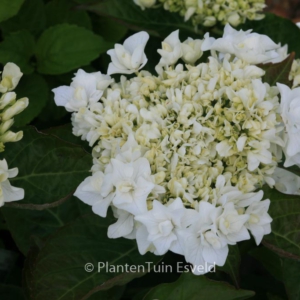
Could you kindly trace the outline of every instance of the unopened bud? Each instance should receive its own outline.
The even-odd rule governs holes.
[[[4,121],[8,120],[12,118],[16,115],[23,111],[28,105],[29,101],[28,98],[23,98],[21,99],[20,99],[14,104],[12,106],[5,110],[2,116],[2,120]]]
[[[16,142],[22,139],[23,135],[23,133],[24,132],[20,131],[16,133],[15,133],[11,131],[7,131],[6,133],[1,136],[0,137],[0,142],[4,143],[4,144],[8,142]]]

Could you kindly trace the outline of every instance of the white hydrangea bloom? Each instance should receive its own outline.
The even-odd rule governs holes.
[[[92,206],[94,212],[102,217],[106,217],[108,208],[112,202],[113,196],[112,191],[113,193],[113,186],[109,180],[110,178],[105,176],[101,171],[99,171],[88,177],[79,185],[74,194],[74,196],[78,197],[83,202]]]
[[[111,181],[115,189],[115,194],[113,198],[113,203],[116,208],[122,209],[136,215],[143,213],[147,211],[147,198],[150,193],[154,187],[153,182],[149,178],[151,174],[150,166],[148,160],[144,158],[140,158],[135,161],[130,163],[124,163],[118,160],[114,159],[111,160],[112,168],[112,172],[110,176]]]
[[[220,235],[225,237],[228,244],[233,245],[240,241],[250,239],[250,236],[245,226],[244,227],[245,223],[249,220],[249,216],[245,214],[240,215],[238,211],[235,207],[233,202],[228,202],[224,207],[222,214],[217,219],[219,231]]]
[[[108,75],[104,75],[99,72],[91,73],[87,73],[83,70],[79,69],[75,75],[72,81],[71,86],[63,86],[53,89],[54,94],[54,98],[56,105],[65,107],[67,111],[71,112],[78,111],[82,107],[86,107],[90,104],[99,101],[104,91],[113,81]]]
[[[287,86],[279,83],[277,83],[281,96],[280,110],[281,116],[285,126],[285,135],[284,137],[286,144],[283,150],[285,154],[286,158],[284,166],[287,167],[294,165],[300,166],[300,121],[299,117],[300,113],[300,88],[296,88],[292,90]]]
[[[271,233],[271,227],[270,223],[272,222],[272,219],[268,213],[268,210],[270,205],[270,201],[271,200],[267,199],[262,201],[253,203],[246,209],[245,214],[250,216],[249,217],[249,218],[245,225],[246,227],[251,233],[253,235],[257,245],[259,245],[261,242],[264,235]]]
[[[193,264],[195,266],[204,266],[208,263],[211,264],[215,264],[219,266],[223,266],[226,260],[228,253],[228,246],[225,238],[219,234],[216,222],[222,211],[222,207],[216,207],[210,203],[201,201],[199,204],[199,212],[198,219],[193,221],[192,225],[179,233],[179,239],[183,249],[186,261]],[[201,274],[199,268],[195,268],[195,274]],[[208,271],[204,269],[203,272]]]
[[[163,255],[169,250],[179,254],[183,254],[183,251],[181,247],[177,238],[177,231],[183,228],[185,228],[191,224],[191,217],[195,211],[190,209],[186,209],[183,204],[181,198],[177,198],[167,206],[163,205],[159,201],[155,200],[153,202],[153,208],[149,211],[143,214],[135,216],[135,220],[136,220],[143,224],[147,229],[147,240],[153,244],[158,255]]]
[[[278,88],[263,82],[264,71],[250,61],[256,55],[265,59],[278,59],[285,50],[264,36],[248,32],[233,32],[230,43],[222,44],[224,53],[217,53],[213,50],[207,61],[193,65],[202,55],[201,44],[208,43],[212,45],[215,39],[205,41],[188,39],[182,44],[179,39],[179,31],[174,31],[163,43],[163,49],[158,50],[162,57],[156,68],[158,75],[135,69],[136,75],[128,79],[122,75],[119,82],[112,82],[103,92],[99,101],[87,103],[72,114],[73,133],[88,141],[92,149],[93,161],[92,174],[78,188],[75,195],[90,205],[96,214],[106,216],[108,206],[112,208],[117,221],[108,228],[108,237],[136,239],[140,253],[145,254],[148,250],[159,256],[169,250],[184,255],[187,261],[195,265],[224,265],[228,252],[228,246],[250,238],[249,230],[258,242],[270,231],[271,218],[268,214],[269,200],[263,200],[263,191],[254,192],[266,183],[273,187],[276,183],[273,174],[282,156],[282,148],[286,145],[279,110],[280,106]],[[235,42],[240,40],[245,47],[236,48]],[[131,57],[129,51],[124,57],[130,61]],[[180,57],[186,64],[177,63]],[[257,43],[261,43],[261,49],[256,49]],[[204,273],[197,267],[195,273]],[[252,38],[255,43],[251,46]]]
[[[13,178],[17,176],[18,172],[18,168],[8,169],[8,167],[7,163],[5,159],[1,160],[0,161],[0,207],[3,206],[5,202],[9,202],[21,200],[24,198],[24,191],[22,188],[18,188],[10,185],[9,178]]]
[[[139,70],[144,67],[147,62],[147,58],[144,52],[145,47],[149,38],[149,36],[147,32],[142,31],[131,36],[125,40],[123,45],[116,44],[114,49],[110,50],[107,52],[110,56],[112,61],[109,65],[107,73],[109,75],[118,73],[123,74],[131,74]]]
[[[193,64],[201,57],[203,53],[201,49],[202,41],[203,40],[196,39],[196,40],[189,38],[181,44],[182,48],[182,57],[183,61],[189,64]]]
[[[285,52],[287,50],[285,46],[283,49],[280,45],[274,43],[268,36],[255,33],[251,33],[252,30],[244,31],[242,30],[238,31],[233,28],[228,24],[225,27],[223,37],[216,39],[210,37],[208,33],[205,36],[202,46],[202,51],[210,50],[214,50],[219,52],[223,54],[229,53],[234,55],[239,58],[251,64],[267,63],[272,62],[279,62],[285,59],[287,56]]]
[[[173,32],[162,42],[162,49],[158,49],[158,53],[161,55],[161,59],[159,63],[159,65],[163,66],[167,66],[174,65],[179,59],[182,55],[182,46],[181,42],[179,38],[179,30],[177,30]]]

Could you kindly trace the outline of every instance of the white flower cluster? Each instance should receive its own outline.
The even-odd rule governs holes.
[[[296,151],[290,151],[289,143],[293,143],[288,137],[298,120],[285,119],[284,114],[292,114],[294,94],[285,86],[271,86],[261,80],[265,72],[254,64],[281,61],[286,57],[287,48],[276,44],[266,36],[250,32],[236,31],[227,24],[223,38],[216,40],[206,35],[204,40],[188,39],[182,43],[179,39],[178,31],[171,33],[163,42],[159,52],[161,59],[156,68],[157,76],[145,71],[138,71],[148,62],[143,51],[149,36],[144,32],[135,34],[107,53],[113,58],[107,73],[136,74],[131,80],[122,75],[120,82],[116,82],[108,75],[97,73],[88,74],[81,70],[77,72],[70,87],[65,86],[54,89],[56,104],[66,107],[72,114],[73,133],[88,141],[93,150],[94,163],[91,176],[85,179],[77,189],[75,195],[84,202],[92,206],[93,212],[105,218],[109,206],[118,220],[108,228],[108,237],[113,238],[123,237],[137,240],[140,253],[153,252],[160,256],[169,250],[185,256],[187,262],[202,266],[206,263],[222,266],[227,258],[228,246],[250,238],[249,231],[259,245],[264,235],[271,232],[270,224],[272,220],[268,213],[270,199],[263,200],[263,191],[254,192],[265,183],[277,186],[286,191],[296,191],[292,186],[280,185],[280,174],[275,177],[274,172],[282,156],[282,150],[292,155]],[[203,51],[212,51],[207,62],[201,62]],[[279,88],[282,93],[281,105],[279,101]],[[200,274],[200,269],[195,268],[195,273]]]
[[[253,20],[260,20],[265,16],[261,13],[265,6],[265,0],[215,0],[217,1],[209,0],[132,0],[144,10],[146,8],[157,7],[159,3],[163,4],[164,9],[173,12],[177,12],[184,17],[185,21],[192,19],[193,23],[196,25],[200,24],[208,27],[213,26],[218,22],[224,24],[228,23],[234,26],[238,26],[239,24],[244,23],[246,19]]]
[[[5,143],[10,142],[17,142],[24,136],[22,131],[15,133],[10,130],[14,122],[14,116],[22,112],[28,105],[28,98],[24,98],[16,100],[17,95],[13,91],[16,87],[23,74],[18,66],[13,63],[7,63],[4,67],[1,77],[0,88],[0,93],[2,93],[0,100],[0,152],[5,151]],[[4,159],[0,161],[0,207],[4,205],[5,202],[20,200],[24,198],[24,190],[22,189],[11,186],[8,179],[15,177],[18,173],[18,168],[9,169],[6,160]]]
[[[24,136],[22,131],[15,133],[9,130],[12,126],[14,122],[14,116],[18,114],[24,110],[28,105],[28,98],[23,98],[16,101],[16,93],[12,91],[18,86],[19,81],[23,74],[21,73],[20,68],[16,65],[12,63],[7,63],[4,67],[0,84],[0,93],[2,93],[0,100],[0,152],[4,151],[4,144],[8,142],[15,142],[20,140]]]

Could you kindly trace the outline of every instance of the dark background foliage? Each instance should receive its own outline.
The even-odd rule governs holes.
[[[72,195],[81,180],[88,176],[92,161],[89,147],[78,138],[72,135],[70,116],[64,109],[55,105],[51,89],[63,85],[69,85],[74,73],[79,68],[92,72],[98,70],[105,74],[109,60],[106,51],[136,31],[146,30],[152,35],[146,49],[149,62],[146,67],[152,71],[160,58],[156,52],[162,40],[173,30],[179,29],[182,40],[189,36],[201,38],[207,30],[216,36],[222,33],[222,25],[209,29],[200,27],[197,34],[191,24],[185,23],[179,15],[166,12],[162,9],[141,11],[131,0],[13,0],[0,0],[0,63],[14,62],[19,65],[24,75],[16,91],[19,98],[26,95],[31,101],[26,111],[15,118],[15,129],[24,129],[24,137],[22,141],[7,146],[4,156],[12,167],[19,167],[20,175],[11,181],[13,185],[26,189],[26,196],[23,201],[7,204],[0,209],[0,300],[73,300],[95,299],[111,300],[116,299],[152,300],[223,299],[300,300],[300,196],[288,196],[266,188],[265,195],[271,199],[270,214],[273,218],[272,233],[265,237],[261,246],[257,247],[252,239],[232,247],[225,266],[205,276],[195,276],[189,273],[176,272],[178,264],[185,264],[183,257],[170,253],[160,257],[149,254],[142,256],[138,253],[135,241],[121,239],[109,240],[106,233],[108,225],[113,222],[111,213],[106,220],[91,213],[91,209]],[[275,42],[288,43],[290,52],[300,57],[300,31],[291,21],[268,13],[263,21],[249,22],[240,27],[269,35]],[[97,272],[97,262],[107,262],[109,266],[158,264],[162,270],[165,265],[172,266],[173,272],[157,272],[158,267],[147,274],[140,272]],[[291,64],[292,56],[280,65],[266,67],[267,74],[265,80],[272,83],[275,77],[288,84],[286,66]],[[95,265],[94,272],[85,272],[84,267],[87,262]],[[284,14],[295,19],[299,15]]]

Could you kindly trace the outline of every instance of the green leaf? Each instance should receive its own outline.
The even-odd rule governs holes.
[[[16,89],[16,91],[18,98],[26,97],[29,98],[29,106],[21,114],[17,115],[14,119],[15,121],[14,126],[18,127],[23,126],[28,124],[35,118],[39,115],[43,108],[46,104],[49,96],[47,83],[41,75],[37,74],[33,74],[29,75],[25,75],[21,80],[19,84]]]
[[[104,40],[103,38],[84,28],[75,25],[61,24],[50,28],[43,33],[37,43],[36,53],[38,64],[38,72],[45,74],[60,74],[65,73],[77,68],[88,64],[102,53],[109,49],[112,45]]]
[[[25,259],[22,277],[22,284],[24,292],[26,299],[33,299],[32,294],[31,286],[30,285],[32,281],[33,277],[33,271],[34,267],[33,263],[36,259],[39,253],[39,251],[41,247],[39,244],[33,242],[31,247],[27,254],[26,261]]]
[[[109,225],[115,221],[110,215],[104,219],[92,213],[78,219],[64,227],[50,238],[49,238],[40,251],[34,261],[29,262],[35,267],[31,271],[32,276],[29,283],[33,300],[66,300],[89,299],[94,293],[107,290],[117,285],[123,285],[136,277],[144,275],[148,268],[147,263],[156,263],[162,258],[152,254],[140,255],[137,249],[136,241],[121,238],[117,239],[109,239],[107,236],[107,229]],[[85,271],[85,266],[89,263],[93,265],[94,269],[89,272]],[[129,269],[136,267],[136,272]],[[126,273],[126,264],[128,268]],[[100,297],[97,299],[104,299]]]
[[[7,230],[7,227],[3,216],[1,212],[1,209],[0,211],[0,231],[3,230]],[[4,245],[2,245],[2,242],[0,238],[0,248],[4,248]]]
[[[47,27],[53,26],[58,24],[65,23],[74,24],[88,29],[92,29],[91,21],[89,15],[84,11],[76,10],[73,3],[68,0],[52,0],[51,2],[47,3],[46,8]]]
[[[279,63],[273,64],[274,63],[263,64],[257,65],[261,68],[266,72],[264,76],[263,77],[263,81],[266,82],[272,86],[276,86],[276,82],[277,83],[285,84],[291,88],[293,84],[293,82],[289,79],[289,75],[291,71],[292,65],[295,57],[295,53],[292,53],[283,61]]]
[[[87,3],[94,2],[94,0],[73,0],[76,2],[82,4],[83,3]]]
[[[101,35],[105,40],[115,43],[119,42],[126,34],[128,30],[128,28],[119,23],[112,19],[107,17],[100,17],[96,15],[92,15],[94,16],[93,20],[93,24],[94,30],[97,34]]]
[[[253,29],[253,32],[255,32],[269,36],[273,41],[282,45],[288,44],[289,53],[294,52],[296,53],[296,58],[300,58],[300,45],[299,41],[300,35],[300,30],[291,20],[280,17],[271,13],[267,13],[264,19],[257,21],[248,21],[243,25],[241,26],[244,30],[249,29]]]
[[[286,290],[288,297],[289,300],[299,300],[300,298],[300,261],[295,262],[294,260],[286,259],[282,259],[283,283],[284,282]]]
[[[281,256],[289,258],[300,259],[300,217],[299,219],[300,211],[300,196],[283,194],[274,189],[272,189],[265,187],[265,191],[264,198],[269,198],[271,202],[269,213],[273,220],[271,224],[272,232],[264,237],[263,244],[268,248]]]
[[[18,253],[8,250],[0,248],[0,281],[2,282],[6,282],[6,280],[5,280],[13,269],[16,264],[17,260],[19,256]]]
[[[224,300],[243,299],[247,299],[253,296],[254,292],[246,290],[237,290],[232,286],[228,284],[223,282],[213,281],[208,279],[204,276],[197,276],[190,273],[183,273],[179,279],[175,282],[168,284],[162,284],[155,287],[144,297],[144,300],[162,299],[165,300],[213,300],[220,299]]]
[[[25,300],[25,298],[22,289],[19,287],[11,285],[8,285],[0,284],[0,299],[7,300]]]
[[[0,3],[0,22],[2,22],[12,17],[17,14],[20,8],[24,1],[25,0],[13,0],[15,1],[9,0],[1,0]]]
[[[239,272],[240,264],[241,260],[238,246],[236,245],[231,246],[230,244],[229,249],[229,253],[224,266],[222,267],[217,267],[217,269],[225,272],[230,275],[230,276],[236,287],[239,287]]]
[[[171,33],[173,31],[179,29],[189,33],[195,35],[194,27],[191,22],[184,22],[183,17],[176,13],[172,13],[165,10],[161,7],[160,9],[148,9],[144,11],[131,0],[122,0],[122,6],[119,0],[110,0],[84,6],[84,8],[101,16],[109,17],[123,25],[136,31],[142,29],[151,30],[153,35],[164,36]]]
[[[280,257],[265,247],[255,247],[257,248],[250,250],[249,254],[261,263],[268,272],[277,279],[277,280],[282,281],[282,274]]]
[[[8,62],[13,62],[20,67],[22,72],[26,74],[32,72],[33,68],[30,63],[29,59],[33,56],[35,44],[34,38],[28,31],[24,30],[8,35],[0,45],[0,63],[5,64]]]
[[[88,297],[88,300],[99,300],[99,299],[103,300],[107,299],[108,300],[117,300],[122,299],[122,297],[126,288],[126,286],[116,286],[106,291],[103,291],[97,292],[94,294]]]
[[[76,136],[72,133],[72,127],[73,127],[71,123],[64,125],[50,128],[46,130],[42,131],[45,133],[61,139],[70,143],[72,143],[83,147],[88,152],[92,151],[91,150],[91,148],[89,145],[87,141],[83,141],[80,137]]]
[[[10,232],[16,244],[22,253],[26,256],[32,243],[32,239],[35,238],[43,239],[62,227],[66,224],[74,220],[78,217],[87,212],[91,209],[75,197],[71,197],[70,199],[58,206],[41,210],[33,210],[16,208],[10,207],[6,205],[1,208],[1,210],[6,220]]]
[[[12,185],[25,188],[25,199],[20,202],[10,203],[11,206],[33,209],[45,209],[59,204],[72,195],[80,183],[89,175],[89,171],[92,165],[92,160],[91,155],[78,146],[73,144],[68,143],[49,135],[38,133],[35,128],[30,127],[24,129],[24,136],[22,140],[17,143],[11,143],[6,146],[5,157],[9,164],[9,167],[18,167],[19,173],[17,177],[10,179]]]
[[[0,25],[1,29],[5,36],[10,33],[22,30],[29,30],[32,34],[36,35],[40,33],[44,29],[46,24],[45,17],[45,11],[44,4],[43,0],[27,0],[22,6],[18,14],[12,18],[6,21]],[[13,2],[15,1],[10,1]]]

